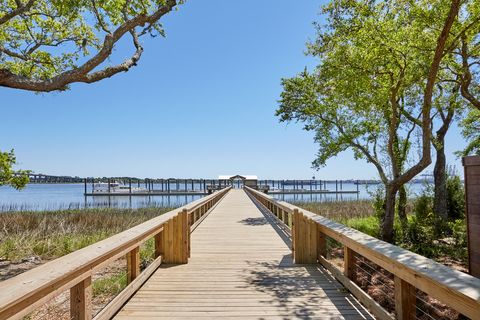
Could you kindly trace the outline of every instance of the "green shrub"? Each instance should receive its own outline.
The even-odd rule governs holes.
[[[403,244],[407,246],[411,250],[422,255],[428,256],[432,256],[433,245],[435,238],[435,233],[434,226],[430,223],[425,223],[426,220],[421,219],[417,216],[413,216],[408,220],[408,225],[406,231],[402,240]]]
[[[461,181],[459,176],[450,176],[447,180],[447,204],[448,216],[450,220],[460,219],[465,218],[465,194],[464,187]]]
[[[374,207],[375,214],[380,222],[383,218],[385,214],[386,208],[385,194],[385,190],[383,188],[379,188],[372,194],[373,198],[373,209]]]
[[[433,198],[429,195],[424,193],[417,197],[414,202],[414,206],[413,210],[416,218],[421,220],[430,222],[432,221],[433,213]]]
[[[355,229],[366,234],[370,235],[370,236],[378,238],[379,236],[380,227],[378,218],[375,216],[369,216],[371,217],[355,218],[354,218],[346,220],[344,224],[351,228]]]
[[[464,219],[458,219],[456,220],[448,223],[449,227],[450,228],[452,232],[452,236],[454,240],[454,244],[455,246],[461,248],[459,247],[466,248],[467,246],[467,235],[466,224]]]

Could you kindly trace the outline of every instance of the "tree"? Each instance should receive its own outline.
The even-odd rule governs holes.
[[[457,115],[457,119],[462,114],[465,104],[460,94],[458,82],[452,78],[450,72],[441,71],[437,85],[433,101],[433,114],[431,120],[431,130],[432,144],[436,152],[436,156],[433,173],[434,179],[434,189],[433,212],[437,218],[439,228],[443,221],[447,220],[448,216],[447,199],[447,167],[445,149],[445,138]],[[410,121],[420,126],[421,122],[408,113],[404,113],[405,117]]]
[[[433,145],[436,151],[436,160],[434,170],[435,190],[433,211],[440,219],[444,220],[448,218],[447,197],[447,179],[445,149],[445,136],[456,115],[460,115],[465,108],[467,103],[480,110],[479,89],[480,44],[479,40],[480,30],[480,1],[476,0],[464,1],[461,13],[452,28],[452,36],[445,50],[438,85],[440,94],[436,98],[435,109],[440,125],[433,138]],[[470,114],[466,123],[471,122],[473,113]],[[459,98],[463,95],[464,101]],[[475,138],[471,141],[475,144]],[[469,135],[464,130],[464,134]]]
[[[466,147],[463,151],[456,153],[460,156],[479,155],[480,157],[480,110],[474,109],[472,108],[467,115],[461,122],[462,132],[463,136],[469,141]]]
[[[8,185],[16,189],[22,189],[27,184],[29,180],[28,175],[29,172],[24,170],[18,171],[14,171],[12,167],[16,164],[16,160],[13,149],[9,152],[0,152],[0,186]]]
[[[459,11],[461,1],[436,1],[433,6],[430,1],[332,1],[332,2],[323,9],[329,18],[327,26],[319,26],[317,40],[309,46],[309,53],[320,58],[320,64],[313,75],[306,71],[297,77],[283,81],[284,88],[277,113],[283,121],[297,120],[306,122],[306,129],[316,130],[315,138],[321,147],[313,166],[321,166],[330,158],[347,149],[353,149],[356,158],[364,158],[375,166],[385,187],[385,213],[381,222],[381,238],[392,243],[397,192],[409,181],[431,163],[431,111],[437,77],[451,30]],[[420,131],[420,157],[415,162],[411,155],[411,137],[416,130]],[[439,30],[431,27],[439,17],[443,17]],[[405,120],[405,112],[419,120],[411,122]],[[425,51],[425,44],[431,46]]]
[[[454,119],[455,114],[459,112],[460,107],[458,86],[454,85],[450,90],[451,90],[450,94],[445,94],[443,86],[439,86],[439,94],[434,104],[437,114],[440,119],[440,125],[433,135],[433,142],[432,142],[436,152],[436,159],[433,172],[434,178],[434,191],[433,212],[439,219],[444,221],[448,218],[447,195],[447,181],[445,145],[445,137]]]
[[[459,77],[458,82],[459,82],[462,96],[475,108],[480,110],[480,41],[479,37],[480,33],[480,1],[468,1],[462,16],[461,22],[458,27],[458,35],[452,45],[452,55],[459,60],[459,65],[456,69],[456,72]]]
[[[143,52],[140,37],[149,34],[153,36],[165,34],[159,20],[183,1],[169,0],[119,0],[109,1],[87,0],[64,0],[60,1],[44,0],[0,0],[0,86],[42,92],[57,90],[66,90],[70,84],[75,82],[92,83],[112,76],[118,73],[127,71],[139,61]],[[118,64],[108,65],[107,62],[118,43],[129,35],[134,50],[133,54]]]

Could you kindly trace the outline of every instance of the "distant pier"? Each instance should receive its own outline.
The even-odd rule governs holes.
[[[166,179],[136,178],[83,178],[85,196],[109,196],[182,196],[197,195],[202,196],[210,194],[214,191],[230,186],[234,188],[243,188],[245,181],[242,181],[241,176],[235,176],[235,179],[200,179],[196,178],[188,179],[182,179],[170,178]],[[259,180],[255,181],[255,189],[273,195],[304,194],[359,194],[359,187],[362,183],[357,180],[315,180]]]

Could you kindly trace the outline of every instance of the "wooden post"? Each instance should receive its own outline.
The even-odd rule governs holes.
[[[163,231],[161,232],[160,232],[154,236],[155,249],[154,254],[154,258],[158,258],[158,257],[163,255],[164,251],[163,242],[163,234],[162,236]]]
[[[355,252],[346,246],[344,246],[344,275],[350,279],[354,280],[355,270]]]
[[[294,209],[293,216],[293,252],[295,263],[300,264],[310,264],[317,263],[317,226],[315,222],[303,216],[303,214],[296,209]]]
[[[88,320],[92,319],[92,306],[91,302],[92,296],[92,284],[91,277],[88,277],[70,289],[70,319],[75,320]]]
[[[317,225],[317,257],[322,256],[326,258],[327,254],[327,245],[325,233],[321,232],[321,228],[320,225]]]
[[[127,261],[127,283],[131,283],[140,273],[140,258],[139,247],[136,247],[129,252],[128,252],[126,257]]]
[[[406,320],[415,319],[415,310],[416,300],[415,287],[411,285],[397,276],[394,276],[394,290],[396,315],[396,319],[402,320]]]
[[[188,222],[188,213],[186,208],[177,215],[164,224],[164,231],[162,232],[163,238],[163,244],[164,248],[163,253],[163,261],[167,264],[184,264],[188,263],[188,258],[190,254],[190,228]]]
[[[87,178],[85,178],[84,181],[84,195],[88,194],[87,193]]]
[[[468,243],[469,269],[469,273],[473,276],[480,278],[480,156],[469,156],[463,158],[464,173],[466,198],[466,209],[467,231]]]

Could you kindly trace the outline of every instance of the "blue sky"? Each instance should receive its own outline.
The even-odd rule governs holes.
[[[315,63],[313,59],[304,55],[305,42],[314,37],[313,21],[318,20],[322,1],[251,0],[239,1],[212,0],[204,1],[189,1],[163,20],[168,38],[143,38],[145,51],[139,65],[128,72],[92,85],[74,84],[69,91],[43,94],[0,88],[1,103],[0,150],[15,148],[20,167],[38,172],[56,175],[161,177],[215,177],[220,174],[255,174],[262,178],[310,178],[313,174],[319,179],[376,178],[373,166],[360,161],[354,161],[351,153],[347,152],[328,162],[326,167],[317,172],[310,168],[317,150],[311,133],[304,132],[297,124],[280,124],[274,114],[281,89],[280,78],[292,76]],[[455,127],[447,139],[448,161],[461,170],[460,162],[451,153],[465,145]],[[132,50],[122,45],[116,50],[114,58],[127,56]]]

